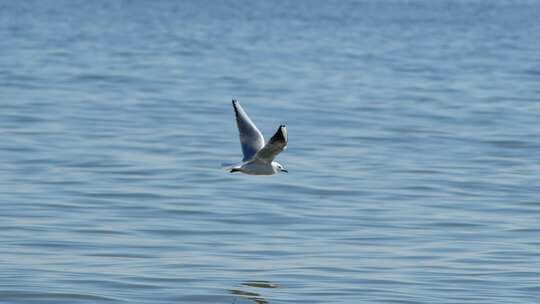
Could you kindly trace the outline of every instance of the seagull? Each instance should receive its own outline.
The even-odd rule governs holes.
[[[251,120],[238,101],[233,98],[232,103],[235,113],[238,130],[243,154],[243,158],[241,163],[233,165],[224,165],[230,173],[239,172],[251,175],[272,175],[278,172],[288,172],[281,164],[274,160],[276,156],[286,148],[288,140],[286,125],[281,125],[276,132],[265,145],[264,137]]]

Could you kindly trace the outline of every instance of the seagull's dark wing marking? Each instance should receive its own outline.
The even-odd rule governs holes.
[[[257,152],[263,148],[264,144],[264,137],[251,120],[245,111],[244,111],[239,102],[233,99],[232,102],[235,113],[237,125],[239,132],[240,139],[242,150],[244,156],[242,161],[247,161],[252,159]]]
[[[288,139],[287,130],[285,125],[281,125],[277,131],[263,148],[257,152],[254,158],[262,162],[267,163],[271,163],[277,155],[285,149],[287,145]]]

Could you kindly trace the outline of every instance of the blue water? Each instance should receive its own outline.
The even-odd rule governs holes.
[[[540,1],[18,1],[0,1],[0,303],[425,303],[540,303]],[[224,172],[218,167],[222,161],[237,161],[242,158],[230,100],[237,97],[268,139],[280,123],[288,124],[290,147],[277,158],[290,172],[262,178]]]

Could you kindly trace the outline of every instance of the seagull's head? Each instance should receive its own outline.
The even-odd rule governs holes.
[[[276,162],[272,162],[273,167],[275,168],[277,172],[283,172],[288,173],[288,170],[284,168],[285,167],[280,164],[281,163]]]

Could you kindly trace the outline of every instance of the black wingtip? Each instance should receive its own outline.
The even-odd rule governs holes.
[[[286,126],[284,125],[280,125],[280,126],[274,135],[272,136],[271,141],[279,141],[286,142],[287,140],[286,130]]]
[[[237,116],[238,114],[237,101],[236,99],[232,99],[232,103],[234,111],[235,111],[235,115]]]

